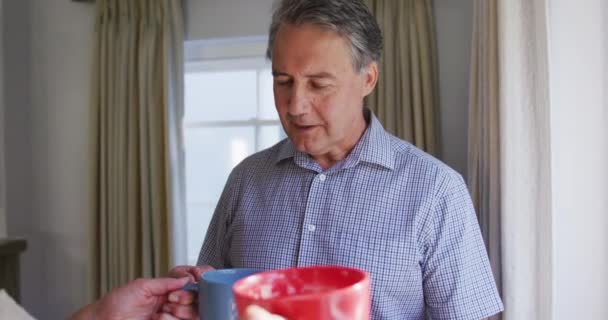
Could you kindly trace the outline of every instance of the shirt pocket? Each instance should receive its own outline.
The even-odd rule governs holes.
[[[373,297],[384,296],[389,296],[397,298],[419,297],[422,292],[422,277],[419,252],[415,242],[410,241],[406,238],[402,239],[386,234],[364,234],[348,232],[342,232],[339,238],[339,263],[362,269],[368,272],[371,277]]]

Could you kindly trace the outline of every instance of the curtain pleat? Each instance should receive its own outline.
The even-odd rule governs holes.
[[[431,0],[367,0],[367,4],[377,20],[385,38],[383,56],[379,64],[380,74],[377,89],[367,98],[367,103],[388,131],[430,153],[437,154],[438,139],[437,112],[439,100],[438,87],[437,49],[434,22],[433,5]]]
[[[474,4],[474,22],[471,63],[468,144],[468,183],[474,205],[478,214],[478,218],[493,272],[499,292],[502,292],[501,212],[501,179],[500,166],[499,69],[498,52],[499,38],[496,0],[476,0]],[[502,315],[497,315],[491,319],[501,319]]]

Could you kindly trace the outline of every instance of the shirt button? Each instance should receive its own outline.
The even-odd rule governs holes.
[[[307,225],[307,228],[309,232],[314,232],[316,230],[316,226],[312,224],[308,224],[310,225]]]
[[[319,176],[319,180],[322,182],[324,182],[326,179],[327,178],[325,174],[320,174]]]

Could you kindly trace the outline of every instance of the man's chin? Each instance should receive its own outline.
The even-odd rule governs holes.
[[[296,150],[307,154],[313,156],[320,153],[321,149],[320,147],[309,143],[302,142],[298,143],[299,142],[294,142],[296,143],[293,143]]]

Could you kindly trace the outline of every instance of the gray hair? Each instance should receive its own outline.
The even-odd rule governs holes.
[[[381,31],[376,20],[362,0],[281,0],[274,11],[270,27],[267,53],[267,57],[271,59],[275,37],[282,23],[298,25],[310,23],[336,32],[350,43],[352,54],[352,60],[355,70],[359,72],[373,62],[378,62],[381,56],[383,39]]]

